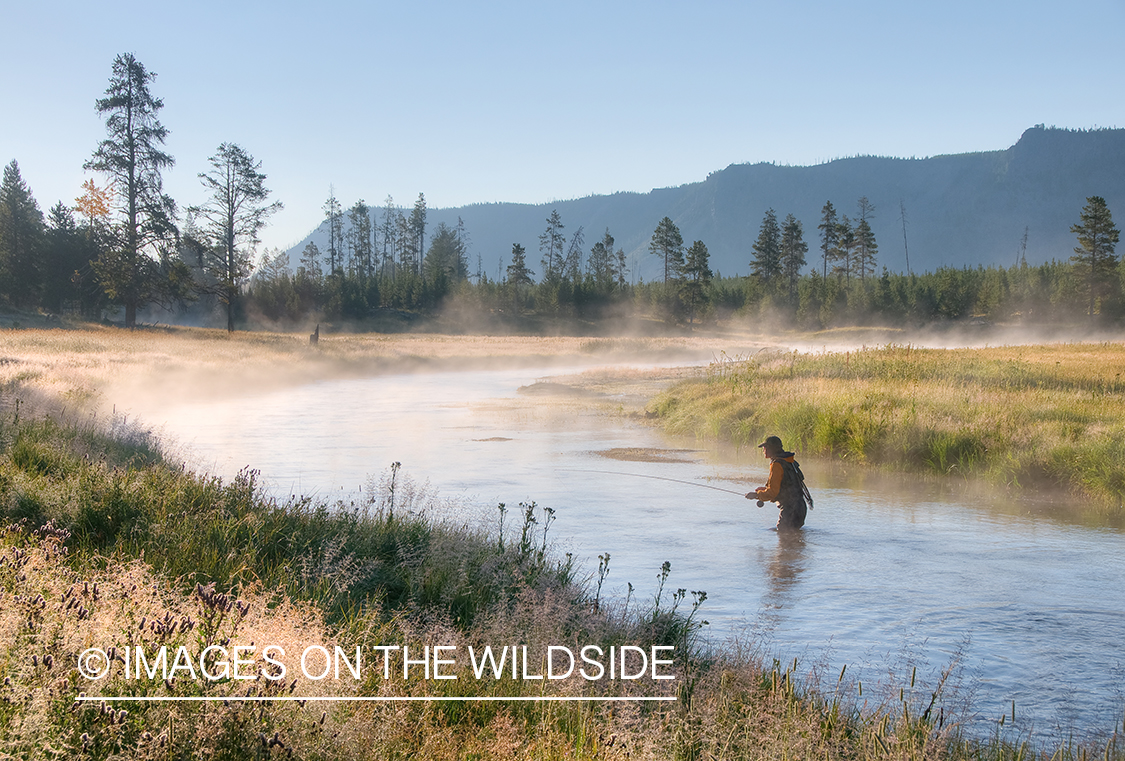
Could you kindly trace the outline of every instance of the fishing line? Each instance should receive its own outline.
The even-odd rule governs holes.
[[[700,483],[665,477],[635,473],[585,469],[559,469],[563,472],[579,472],[609,474],[668,481],[702,488],[706,488],[737,495],[741,497],[745,497],[745,493],[723,488]]]

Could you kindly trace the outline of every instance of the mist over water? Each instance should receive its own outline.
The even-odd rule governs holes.
[[[979,732],[1017,705],[1017,730],[1046,735],[1100,731],[1120,722],[1125,698],[1125,535],[1119,529],[1083,527],[1025,514],[1008,497],[964,498],[923,483],[909,489],[871,482],[858,487],[810,460],[804,468],[816,501],[804,533],[790,541],[771,530],[777,509],[702,486],[745,492],[765,481],[766,465],[759,452],[699,451],[669,455],[684,462],[633,462],[608,459],[600,453],[613,448],[683,448],[652,429],[577,406],[544,405],[516,391],[554,368],[428,373],[327,381],[246,398],[209,401],[142,411],[147,420],[187,447],[195,465],[228,477],[247,466],[258,468],[275,493],[347,498],[397,460],[411,479],[430,482],[442,498],[452,499],[455,519],[495,527],[499,501],[508,504],[508,526],[519,519],[517,502],[534,501],[557,512],[550,530],[560,554],[570,551],[591,571],[605,551],[612,557],[605,589],[623,599],[629,582],[639,597],[652,599],[662,562],[672,563],[668,587],[708,592],[702,613],[714,642],[740,636],[765,653],[813,670],[831,687],[845,663],[851,690],[862,680],[866,697],[881,683],[908,684],[912,667],[918,666],[919,693],[952,663],[960,696],[971,700]]]

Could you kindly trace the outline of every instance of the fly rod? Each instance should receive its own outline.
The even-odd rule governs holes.
[[[587,469],[563,469],[568,472],[579,472],[608,474],[661,480],[715,490],[744,497],[744,493],[732,490],[700,483],[665,477],[644,474]]]

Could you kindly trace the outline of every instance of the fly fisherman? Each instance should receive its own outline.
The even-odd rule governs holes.
[[[766,500],[776,502],[780,511],[777,526],[777,531],[788,531],[800,529],[804,525],[808,507],[812,507],[812,499],[804,482],[804,477],[793,452],[785,451],[781,439],[776,436],[769,436],[758,446],[763,449],[764,456],[771,460],[767,484],[744,496],[748,499],[756,499],[760,508]]]

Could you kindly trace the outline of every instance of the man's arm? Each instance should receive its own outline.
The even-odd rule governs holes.
[[[767,483],[764,487],[760,487],[755,491],[757,499],[765,501],[774,501],[780,492],[780,488],[783,475],[783,468],[779,462],[771,462]]]

